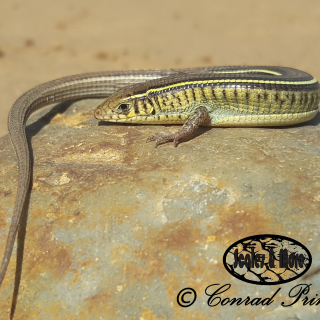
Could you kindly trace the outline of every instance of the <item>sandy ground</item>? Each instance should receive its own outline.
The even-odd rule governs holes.
[[[129,1],[93,0],[89,1],[67,0],[43,1],[44,0],[12,1],[0,0],[1,9],[0,16],[0,136],[7,134],[6,120],[9,109],[13,103],[22,93],[36,85],[63,76],[91,71],[125,69],[152,68],[188,67],[214,65],[277,65],[294,67],[309,72],[320,80],[320,1],[314,0],[305,2],[293,0],[276,0],[260,1],[254,0],[230,1],[198,0],[194,1],[182,0],[165,0],[159,1],[145,0]]]

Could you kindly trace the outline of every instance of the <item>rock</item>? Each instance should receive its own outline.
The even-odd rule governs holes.
[[[235,319],[234,313],[240,319],[274,319],[298,315],[304,319],[313,319],[318,312],[315,306],[302,307],[302,301],[298,302],[291,308],[283,308],[280,302],[291,303],[294,299],[288,297],[289,290],[300,283],[313,283],[308,298],[315,297],[320,288],[319,275],[303,281],[299,279],[280,286],[260,286],[242,282],[230,275],[223,266],[223,254],[233,242],[251,235],[269,233],[291,237],[305,245],[313,255],[313,268],[319,265],[320,183],[320,116],[303,125],[283,128],[201,128],[193,138],[182,143],[176,148],[170,143],[154,148],[153,143],[145,143],[147,137],[160,131],[176,131],[180,126],[162,126],[99,124],[93,117],[93,110],[100,102],[96,100],[83,100],[73,104],[64,103],[42,111],[30,120],[27,131],[32,140],[34,163],[33,186],[28,218],[23,261],[23,269],[15,316],[19,318],[64,319]],[[0,253],[2,257],[14,203],[17,184],[17,170],[14,152],[6,135],[0,139]],[[232,287],[220,298],[247,297],[270,297],[281,286],[280,291],[270,306],[208,306],[205,289],[212,284],[228,284]],[[0,319],[7,319],[10,309],[14,280],[16,255],[14,251],[0,294]],[[191,286],[197,293],[197,299],[191,307],[184,309],[177,304],[178,291]],[[191,300],[187,294],[184,300]]]

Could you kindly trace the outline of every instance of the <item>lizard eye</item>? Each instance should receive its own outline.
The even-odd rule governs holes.
[[[121,112],[128,111],[129,111],[129,109],[130,105],[128,104],[120,104],[120,105],[117,110]]]

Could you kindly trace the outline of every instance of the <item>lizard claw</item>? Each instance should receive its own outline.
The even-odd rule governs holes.
[[[172,133],[168,133],[160,132],[154,135],[151,135],[147,140],[147,142],[156,140],[155,147],[161,144],[165,143],[169,141],[173,141],[175,147],[177,147],[179,143],[179,140],[192,134],[192,132],[196,130],[201,124],[208,124],[211,118],[206,107],[200,106],[202,107],[197,108],[193,114],[189,116],[187,120],[183,126],[178,132]]]
[[[176,133],[169,133],[167,134],[163,132],[159,132],[158,134],[152,135],[147,138],[146,142],[152,141],[156,141],[155,143],[155,147],[157,147],[159,145],[173,140],[174,142],[174,144],[175,148],[178,144],[178,138],[176,138]]]
[[[148,142],[156,140],[160,137],[158,136],[162,136],[166,134],[164,132],[160,132],[154,135],[150,135],[147,139],[146,142]]]

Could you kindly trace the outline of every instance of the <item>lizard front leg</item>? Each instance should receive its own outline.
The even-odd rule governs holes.
[[[200,106],[192,113],[179,131],[175,133],[168,133],[160,132],[154,135],[149,136],[146,142],[153,141],[155,140],[155,148],[159,145],[169,141],[173,141],[176,148],[179,144],[179,140],[183,138],[191,135],[199,126],[204,125],[209,125],[211,120],[210,116],[206,107]]]

